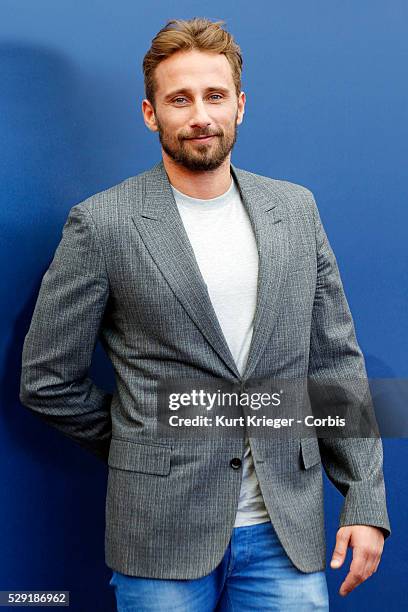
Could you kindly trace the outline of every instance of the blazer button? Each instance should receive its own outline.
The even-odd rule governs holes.
[[[230,466],[234,469],[238,469],[240,468],[242,463],[240,458],[234,457],[236,458],[231,459],[230,464]]]

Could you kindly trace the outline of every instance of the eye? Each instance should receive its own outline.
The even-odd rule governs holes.
[[[218,97],[220,99],[222,99],[222,96],[219,94],[213,94],[209,97],[211,98]]]

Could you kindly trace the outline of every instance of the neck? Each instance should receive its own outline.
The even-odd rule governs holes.
[[[230,153],[219,167],[214,170],[204,171],[193,171],[175,162],[162,150],[163,163],[171,184],[177,189],[183,193],[191,197],[201,199],[208,199],[217,197],[227,191],[231,183],[230,160]]]

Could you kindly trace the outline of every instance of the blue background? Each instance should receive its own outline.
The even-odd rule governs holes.
[[[1,355],[2,371],[0,449],[1,473],[0,526],[0,589],[58,589],[71,591],[71,611],[114,610],[114,598],[108,583],[111,573],[104,563],[103,541],[106,470],[97,460],[21,407],[18,398],[21,351],[42,277],[50,263],[70,207],[89,196],[150,167],[161,158],[157,135],[149,132],[142,121],[141,102],[144,96],[141,62],[153,36],[170,18],[190,18],[197,15],[225,20],[244,53],[243,89],[247,96],[246,112],[232,157],[234,165],[262,174],[303,184],[313,191],[338,262],[370,377],[407,378],[407,159],[408,149],[407,116],[408,4],[403,1],[339,1],[161,2],[74,0],[2,0],[0,13],[1,241],[2,284]],[[404,516],[407,506],[407,440],[384,440],[388,507],[393,531],[376,574],[344,599],[336,593],[350,566],[351,550],[341,570],[327,569],[332,610],[401,610],[408,569]],[[325,479],[328,562],[331,558],[342,497]],[[114,383],[110,364],[98,344],[91,373],[97,383],[112,391]]]

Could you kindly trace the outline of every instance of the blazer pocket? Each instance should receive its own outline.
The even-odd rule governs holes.
[[[130,471],[159,475],[168,475],[170,471],[171,447],[163,445],[135,442],[117,438],[112,438],[109,452],[108,463],[109,467]]]
[[[305,470],[321,462],[321,458],[318,440],[315,436],[310,438],[301,438],[301,448],[302,466]]]

